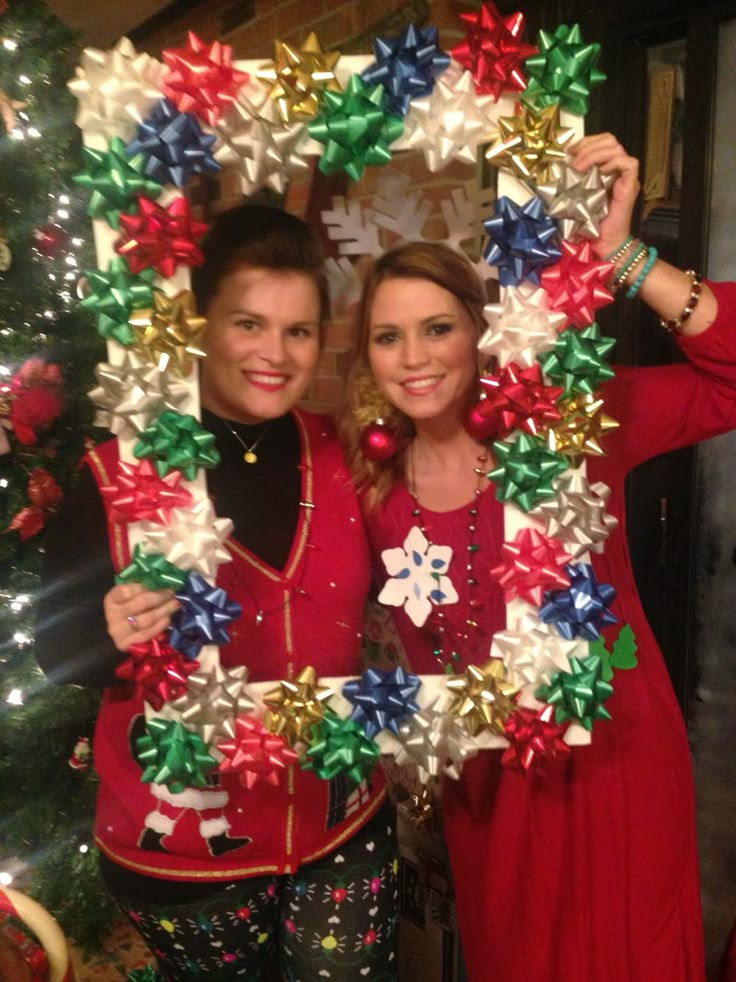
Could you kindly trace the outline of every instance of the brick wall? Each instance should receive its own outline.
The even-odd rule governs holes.
[[[397,33],[403,22],[394,20],[397,26],[387,32],[387,18],[402,18],[405,25],[421,7],[430,13],[424,22],[438,26],[442,48],[448,49],[464,36],[458,14],[469,6],[456,0],[323,0],[254,0],[249,4],[234,5],[233,0],[209,0],[190,11],[186,17],[173,18],[134,38],[138,48],[158,57],[163,48],[183,45],[190,29],[206,41],[218,38],[233,46],[234,58],[272,58],[274,38],[301,44],[309,31],[315,31],[323,47],[341,49],[342,44],[357,53],[356,38],[366,37],[362,53],[372,53],[370,41],[376,35],[376,24],[386,33]],[[378,168],[369,168],[360,182],[349,182],[342,174],[327,179],[316,170],[313,160],[311,170],[291,180],[284,202],[288,210],[307,219],[314,228],[319,227],[319,212],[330,204],[333,194],[342,194],[368,202],[375,191],[380,174]],[[327,328],[318,370],[307,397],[307,406],[317,410],[331,410],[340,400],[350,359],[353,332],[349,314],[339,311]],[[389,166],[411,177],[412,185],[436,200],[454,187],[473,176],[473,168],[455,163],[435,175],[429,174],[420,153],[398,153]],[[238,173],[225,169],[215,180],[196,184],[191,190],[193,201],[203,218],[243,201]],[[224,31],[234,6],[255,11],[248,21]],[[441,237],[442,222],[433,217],[425,230]],[[337,248],[321,233],[327,253],[336,256]],[[385,248],[392,244],[391,236],[382,237]]]

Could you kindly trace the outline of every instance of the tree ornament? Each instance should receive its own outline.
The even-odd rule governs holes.
[[[0,89],[0,119],[2,119],[6,135],[10,136],[16,128],[18,124],[15,113],[27,108],[27,103],[10,98],[4,90]]]
[[[576,393],[592,394],[606,381],[614,377],[614,372],[605,362],[605,357],[617,343],[614,338],[602,336],[596,323],[592,323],[580,331],[570,326],[560,333],[553,350],[539,357],[543,373],[553,382],[563,385],[567,397]]]
[[[159,478],[150,460],[144,460],[134,465],[121,460],[118,464],[117,483],[100,487],[100,493],[108,501],[110,522],[124,524],[145,520],[166,524],[169,520],[171,508],[187,506],[192,498],[191,492],[186,488],[180,486],[181,476],[180,472],[172,472],[163,478]]]
[[[618,519],[605,511],[611,488],[599,481],[591,486],[583,474],[565,474],[554,482],[554,495],[539,504],[532,514],[546,522],[546,532],[548,536],[559,539],[576,560],[589,551],[602,553],[606,539],[618,525]]]
[[[219,766],[220,773],[225,774],[234,773],[238,774],[241,784],[250,790],[259,780],[275,786],[280,784],[282,774],[299,759],[297,753],[288,746],[283,736],[268,732],[260,721],[250,716],[238,716],[234,724],[234,733],[231,739],[219,742],[217,748],[223,759]]]
[[[399,37],[379,37],[374,42],[374,52],[375,62],[362,72],[362,78],[369,85],[382,84],[384,93],[384,106],[387,112],[405,116],[412,99],[429,95],[433,90],[436,79],[450,64],[450,56],[439,49],[437,28],[431,25],[424,29],[410,23]]]
[[[539,611],[539,617],[544,623],[553,623],[561,636],[569,640],[579,636],[591,642],[598,638],[603,627],[617,622],[617,617],[609,611],[609,607],[616,595],[615,589],[608,583],[599,583],[591,565],[587,563],[569,564],[566,568],[570,583],[568,589],[546,591],[543,598],[544,602]]]
[[[44,526],[48,515],[53,513],[63,497],[63,492],[52,475],[42,468],[34,468],[31,472],[28,482],[27,493],[30,504],[19,511],[11,520],[5,532],[18,531],[21,543],[39,533]]]
[[[526,773],[536,772],[548,766],[550,760],[555,758],[564,759],[571,755],[571,747],[564,742],[564,736],[569,724],[556,722],[554,718],[555,710],[552,705],[547,705],[538,710],[522,707],[518,707],[506,723],[504,734],[510,744],[504,751],[501,758],[502,765],[519,769]]]
[[[90,741],[89,737],[80,736],[75,744],[72,754],[68,761],[69,766],[73,769],[79,771],[88,771],[91,762],[92,756]]]
[[[448,709],[449,713],[462,720],[471,736],[476,736],[484,729],[502,736],[505,724],[515,708],[511,696],[517,692],[517,688],[506,680],[503,661],[492,657],[481,666],[469,665],[462,676],[455,676],[447,680],[446,685],[453,697]]]
[[[419,707],[414,700],[421,684],[419,677],[405,671],[399,666],[391,670],[368,669],[360,679],[349,680],[343,687],[343,695],[354,705],[350,718],[362,726],[369,738],[386,729],[398,734],[401,722],[408,716],[418,711]]]
[[[112,229],[118,229],[120,211],[134,212],[139,197],[158,198],[162,191],[161,183],[146,176],[146,159],[141,153],[127,154],[125,144],[119,137],[112,137],[107,151],[97,150],[90,147],[81,147],[86,170],[82,173],[74,176],[73,181],[80,187],[91,192],[87,213],[92,218],[105,218]]]
[[[526,90],[521,96],[521,101],[530,106],[557,106],[579,116],[587,115],[590,90],[606,80],[606,75],[595,67],[600,56],[601,47],[598,43],[584,44],[578,23],[568,27],[562,23],[553,34],[540,30],[538,37],[539,52],[526,60],[525,67],[530,76]]]
[[[488,479],[496,484],[496,498],[503,502],[511,501],[524,511],[529,511],[546,498],[554,496],[553,482],[567,467],[563,458],[546,448],[536,439],[528,434],[519,433],[513,442],[495,442],[492,447],[498,463],[496,467],[488,473]]]
[[[136,459],[147,457],[154,460],[158,474],[162,477],[173,470],[179,470],[187,480],[194,481],[199,468],[211,469],[219,464],[220,456],[215,447],[214,435],[202,427],[194,416],[167,410],[143,430],[133,448],[133,454]]]
[[[460,13],[460,18],[466,25],[466,38],[450,51],[454,60],[472,73],[478,93],[492,95],[496,103],[504,91],[521,92],[526,88],[526,79],[522,70],[524,60],[539,50],[534,46],[521,41],[524,27],[524,15],[520,12],[502,16],[494,3],[484,0],[478,13]]]
[[[481,338],[478,347],[481,352],[496,359],[502,368],[513,362],[526,369],[535,364],[538,354],[554,348],[559,332],[567,324],[567,317],[563,312],[550,310],[545,290],[522,282],[519,286],[508,288],[503,302],[485,305],[484,315],[489,326]]]
[[[521,207],[510,198],[503,195],[496,203],[493,216],[483,222],[489,237],[483,252],[486,262],[497,267],[501,286],[517,286],[523,279],[539,286],[539,276],[542,269],[557,262],[561,256],[558,230],[554,220],[545,214],[541,200],[533,196]]]
[[[69,243],[69,237],[66,231],[59,225],[52,223],[48,223],[36,229],[33,233],[33,244],[35,249],[46,258],[53,258],[58,257],[59,253],[67,247]]]
[[[613,693],[613,688],[602,679],[602,665],[600,657],[593,653],[584,658],[571,658],[569,671],[555,674],[548,685],[542,686],[536,691],[536,697],[554,707],[555,711],[555,721],[560,724],[572,719],[590,731],[596,719],[611,719],[610,715],[603,704]]]
[[[475,166],[478,146],[488,141],[496,131],[496,124],[492,117],[492,97],[477,95],[471,74],[452,66],[437,80],[431,95],[416,99],[411,104],[404,121],[404,134],[395,144],[394,149],[421,150],[424,154],[427,168],[434,174],[455,160]]]
[[[554,105],[537,111],[526,106],[519,116],[500,116],[497,121],[500,137],[485,151],[485,156],[491,165],[509,170],[522,181],[543,182],[547,179],[551,163],[565,159],[568,147],[575,138],[575,130],[571,127],[563,127],[560,123],[559,109]]]
[[[190,30],[187,34],[187,46],[177,49],[166,49],[161,53],[168,70],[162,78],[162,88],[165,96],[183,113],[192,113],[213,128],[222,115],[228,112],[237,98],[239,89],[248,82],[249,75],[232,67],[232,47],[217,41],[207,44]]]
[[[128,657],[115,667],[115,675],[123,681],[132,683],[134,692],[133,698],[147,701],[157,712],[167,702],[180,696],[186,691],[187,677],[199,667],[197,662],[186,660],[182,654],[172,648],[168,643],[165,634],[147,641],[131,645],[127,650]]]
[[[563,256],[559,262],[544,269],[541,275],[540,285],[547,292],[549,306],[553,309],[563,312],[571,324],[576,327],[584,327],[594,320],[596,310],[613,301],[613,296],[607,286],[613,271],[613,262],[594,259],[590,241],[576,244],[562,240],[560,244]]]
[[[274,41],[275,54],[274,61],[256,73],[257,77],[268,89],[268,98],[273,101],[283,124],[314,119],[322,109],[326,92],[338,93],[342,89],[333,71],[340,57],[340,52],[324,52],[316,34],[311,31],[302,47],[297,49],[279,40]]]
[[[225,591],[220,587],[212,586],[197,573],[189,572],[185,584],[175,595],[180,605],[171,617],[170,630],[170,644],[190,659],[196,658],[204,645],[223,645],[229,643],[228,626],[242,614],[241,605],[230,599]],[[163,480],[169,480],[170,476]]]
[[[208,752],[199,735],[188,731],[181,722],[154,717],[146,722],[146,734],[136,739],[136,757],[144,769],[140,781],[166,785],[173,794],[179,794],[188,787],[207,787],[207,773],[215,769],[217,762]]]
[[[369,460],[376,462],[384,462],[389,460],[397,454],[399,449],[399,443],[393,430],[382,418],[378,418],[364,429],[360,437],[360,449],[364,456]]]
[[[180,112],[168,99],[162,98],[152,111],[138,127],[136,136],[126,147],[128,155],[135,158],[142,156],[145,173],[162,184],[172,184],[178,187],[184,187],[194,174],[210,175],[219,171],[220,166],[214,158],[212,151],[217,138],[214,134],[204,133],[196,117],[190,113]]]
[[[325,91],[322,111],[308,126],[310,137],[326,146],[319,162],[319,169],[328,176],[342,169],[354,180],[359,180],[366,166],[382,166],[391,159],[389,145],[403,133],[403,121],[401,117],[386,112],[383,108],[383,88],[379,85],[369,88],[358,75],[352,75],[343,93]]]
[[[178,265],[191,266],[202,264],[203,256],[196,243],[207,230],[208,224],[191,219],[189,202],[183,197],[176,197],[166,208],[145,198],[138,198],[138,213],[119,216],[123,232],[115,244],[115,251],[125,258],[132,273],[137,274],[150,266],[164,278],[172,277]]]
[[[264,726],[268,731],[284,737],[290,747],[298,743],[308,743],[312,725],[323,720],[325,713],[324,703],[333,695],[333,690],[319,684],[317,675],[313,667],[307,666],[301,670],[294,680],[282,680],[277,688],[270,690],[263,695],[263,702],[270,710],[264,719]]]
[[[0,273],[8,272],[12,264],[12,253],[7,239],[0,229]]]
[[[322,780],[331,780],[339,775],[344,775],[351,784],[356,786],[369,778],[378,763],[380,751],[376,743],[368,737],[362,727],[351,719],[342,719],[327,708],[323,719],[312,727],[311,737],[300,763],[303,770],[311,770]]]

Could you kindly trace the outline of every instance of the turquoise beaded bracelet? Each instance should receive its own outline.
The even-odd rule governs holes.
[[[636,279],[626,292],[626,297],[631,300],[637,295],[646,277],[649,273],[657,258],[658,254],[657,249],[653,246],[648,249],[648,256],[646,262]]]

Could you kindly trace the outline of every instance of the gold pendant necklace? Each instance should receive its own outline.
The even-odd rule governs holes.
[[[254,442],[249,446],[245,443],[238,433],[225,421],[223,421],[232,434],[244,449],[243,461],[248,464],[255,464],[259,460],[255,451],[264,437],[269,425],[270,421],[265,422],[263,428]]]

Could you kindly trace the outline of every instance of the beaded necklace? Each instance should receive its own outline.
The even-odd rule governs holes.
[[[476,540],[478,507],[478,500],[483,490],[483,480],[487,477],[488,453],[484,450],[478,457],[474,472],[477,477],[473,500],[467,510],[469,517],[467,551],[465,566],[466,581],[468,588],[468,607],[462,625],[456,626],[450,623],[441,605],[434,606],[426,625],[432,636],[433,646],[433,655],[445,674],[452,675],[458,672],[462,651],[468,644],[471,634],[477,634],[481,628],[475,617],[484,604],[475,594],[478,584],[475,565],[479,546]],[[414,456],[413,451],[410,458],[411,483],[408,491],[414,503],[412,516],[419,521],[420,529],[429,542],[431,529],[422,511],[416,491]],[[441,574],[435,574],[439,586]]]

